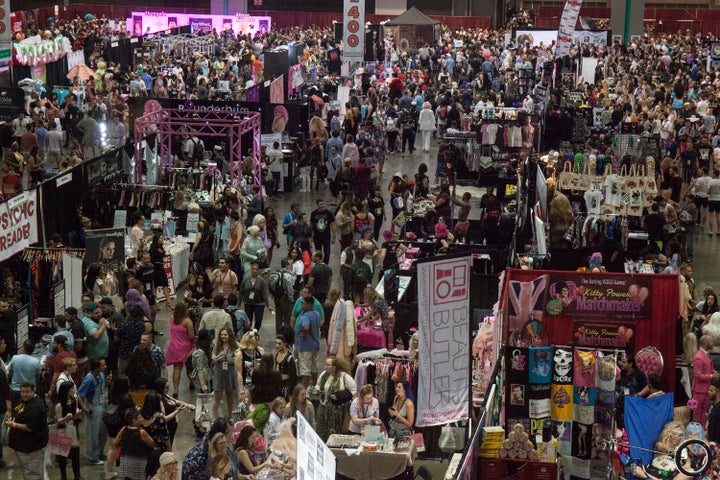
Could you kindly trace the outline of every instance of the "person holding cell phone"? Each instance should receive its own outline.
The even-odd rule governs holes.
[[[415,416],[415,408],[413,400],[408,397],[408,390],[406,382],[400,381],[395,383],[395,396],[392,406],[388,411],[390,416],[388,436],[391,438],[399,439],[407,437],[413,434],[413,427]]]

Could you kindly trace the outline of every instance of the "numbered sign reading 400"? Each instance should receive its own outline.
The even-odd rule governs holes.
[[[361,0],[350,0],[349,5],[349,9],[346,14],[346,18],[350,18],[347,22],[347,28],[349,33],[347,36],[347,45],[351,47],[357,47],[360,43],[360,38],[359,34],[361,26],[360,21],[361,13],[358,5]]]

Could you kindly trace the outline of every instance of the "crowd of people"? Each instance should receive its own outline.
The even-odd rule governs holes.
[[[387,332],[391,327],[392,309],[372,287],[383,271],[401,262],[410,241],[419,237],[430,238],[439,254],[467,238],[473,197],[457,195],[450,181],[454,158],[446,158],[441,141],[448,130],[460,130],[463,115],[479,116],[484,106],[532,105],[531,95],[519,95],[520,70],[531,69],[541,80],[556,46],[505,43],[505,30],[442,30],[438,41],[415,46],[395,45],[388,39],[341,113],[331,103],[337,83],[327,71],[328,51],[340,45],[329,28],[294,28],[255,36],[201,31],[216,38],[213,54],[175,52],[144,59],[141,65],[117,65],[103,58],[109,43],[128,36],[121,21],[115,30],[106,19],[65,21],[54,20],[47,28],[69,37],[75,47],[85,47],[86,61],[102,73],[93,83],[71,85],[63,99],[52,93],[31,93],[26,112],[0,127],[3,152],[1,194],[7,199],[40,180],[45,167],[62,170],[90,159],[107,147],[124,146],[129,135],[127,96],[216,99],[227,94],[216,90],[217,80],[228,80],[236,98],[243,99],[248,82],[263,80],[262,52],[294,40],[308,45],[301,60],[319,71],[317,84],[302,92],[313,97],[309,135],[296,141],[295,171],[300,172],[299,192],[316,194],[315,209],[306,213],[296,201],[287,212],[275,212],[273,200],[281,194],[281,144],[262,149],[263,185],[240,190],[229,185],[199,222],[187,288],[172,310],[167,351],[156,346],[154,287],[167,285],[152,255],[163,250],[158,240],[144,253],[142,230],[136,241],[137,261],[129,261],[121,278],[122,310],[89,280],[81,305],[54,318],[55,333],[46,366],[33,357],[34,344],[8,345],[9,364],[0,364],[0,394],[5,400],[10,448],[17,452],[28,480],[42,478],[44,449],[51,430],[73,438],[69,457],[75,480],[80,480],[80,425],[84,426],[85,457],[88,464],[104,464],[107,477],[175,479],[252,479],[263,467],[294,473],[293,462],[268,453],[286,447],[292,455],[292,430],[285,421],[300,412],[324,439],[337,432],[360,432],[364,425],[386,421],[390,435],[397,438],[411,434],[415,413],[411,387],[397,381],[391,409],[381,413],[372,385],[357,385],[351,375],[353,356],[329,355],[321,371],[321,339],[333,338],[329,320],[346,311],[346,300],[366,307],[366,314],[354,321],[375,323]],[[547,108],[564,106],[567,91],[580,92],[580,104],[611,111],[603,131],[561,148],[559,154],[604,155],[616,162],[631,161],[613,154],[612,132],[629,123],[659,142],[659,160],[633,159],[654,166],[660,190],[644,221],[652,250],[693,260],[693,234],[720,232],[720,138],[715,112],[720,70],[706,68],[710,37],[680,35],[646,35],[630,45],[576,45],[558,67],[573,70],[580,57],[598,58],[594,82],[577,79],[577,86],[551,81]],[[685,336],[700,343],[700,350],[686,349],[689,361],[711,348],[706,331],[720,321],[716,295],[708,290],[698,305],[689,264],[681,265]],[[195,410],[195,404],[178,399],[184,369],[196,394],[212,394],[212,407],[195,424],[200,441],[182,460],[171,454],[179,416]],[[480,238],[487,244],[509,242],[513,214],[492,191],[481,200]],[[199,163],[196,136],[187,131],[172,147],[178,166]],[[266,313],[274,314],[275,352],[262,349],[259,334]],[[206,150],[222,171],[237,167],[224,161],[225,144],[207,141]],[[173,210],[187,210],[193,193],[183,184],[174,194]],[[390,174],[383,169],[388,158],[408,158],[411,169]],[[435,139],[439,145],[437,166],[419,162],[416,151],[429,152]],[[406,228],[417,204],[429,206],[416,231]],[[705,392],[718,375],[711,372],[706,385],[698,383],[700,398],[716,399]],[[238,168],[245,177],[253,176],[250,156]],[[523,25],[532,14],[520,12],[513,22]],[[139,230],[145,221],[140,211],[132,222]],[[66,456],[56,460],[65,480]],[[339,256],[339,273],[328,266]],[[134,393],[145,393],[138,407]]]

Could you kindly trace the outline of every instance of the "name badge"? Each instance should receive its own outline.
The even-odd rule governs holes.
[[[251,301],[253,301],[255,296],[255,292],[249,292],[248,299]]]
[[[229,365],[227,361],[223,362],[222,363],[222,369],[225,371],[229,370],[228,369],[228,365]]]
[[[224,293],[224,289],[221,285],[218,290],[219,294],[223,294]]]

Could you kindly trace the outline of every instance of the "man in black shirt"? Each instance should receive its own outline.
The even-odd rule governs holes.
[[[654,248],[652,244],[658,245],[658,252],[663,252],[663,245],[664,233],[663,229],[665,224],[665,216],[660,211],[660,205],[655,201],[651,206],[651,213],[644,218],[643,225],[648,235],[648,240],[651,245],[650,246]]]
[[[617,385],[620,395],[636,395],[642,391],[647,385],[647,380],[645,375],[643,372],[636,368],[635,359],[631,356],[621,355],[618,359],[618,367],[620,367],[620,379]]]
[[[686,149],[680,154],[681,162],[683,169],[683,181],[687,183],[691,181],[693,175],[699,166],[699,155],[692,142],[688,140]],[[678,200],[673,199],[679,202],[679,197]]]
[[[319,251],[315,251],[312,256],[312,261],[315,265],[310,272],[307,286],[314,288],[314,296],[322,305],[325,301],[332,283],[332,270],[323,260],[323,254]]]
[[[291,227],[290,231],[291,235],[288,245],[292,245],[298,248],[302,243],[307,242],[309,247],[309,242],[313,235],[313,227],[307,223],[307,214],[303,212],[299,216],[299,221]]]
[[[150,260],[150,255],[147,251],[140,254],[140,262],[137,268],[136,279],[143,283],[143,292],[146,297],[151,308],[152,321],[154,322],[157,310],[156,301],[154,293],[155,292],[154,279],[154,267]]]
[[[26,480],[41,480],[43,476],[43,464],[45,450],[49,437],[46,408],[44,402],[35,394],[35,386],[29,382],[22,382],[20,392],[21,400],[9,413],[6,417],[6,421],[9,428],[8,446],[17,452],[16,453],[22,467],[23,475]]]
[[[707,440],[713,442],[720,442],[720,378],[711,379],[711,384],[708,390],[708,396],[710,403],[710,408],[707,417]]]
[[[313,238],[315,250],[321,252],[325,263],[329,263],[330,255],[331,243],[334,243],[336,235],[335,221],[335,217],[333,213],[326,209],[326,205],[324,199],[316,199],[317,209],[311,212],[310,221],[313,231]]]

